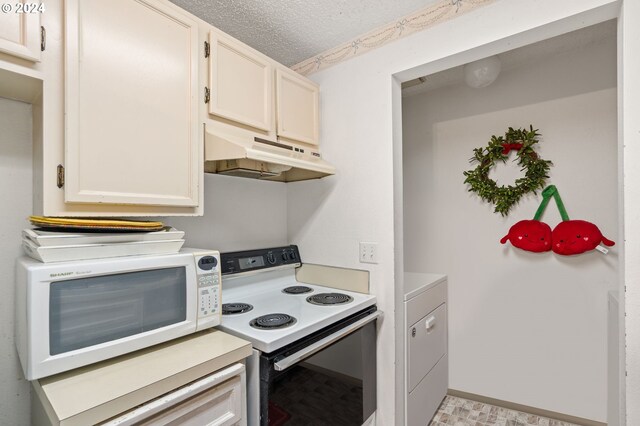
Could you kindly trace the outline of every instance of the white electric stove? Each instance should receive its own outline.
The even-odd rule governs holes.
[[[295,279],[295,269],[290,269],[265,272],[248,277],[239,276],[235,278],[231,276],[224,277],[222,281],[222,292],[223,314],[220,329],[252,342],[254,348],[269,353],[305,337],[376,303],[376,297],[371,295],[301,283]],[[322,303],[336,303],[334,304],[317,304]]]
[[[337,425],[361,425],[372,416],[376,405],[376,364],[375,349],[376,321],[382,314],[376,307],[376,296],[298,282],[294,270],[302,264],[297,246],[282,247],[221,254],[222,286],[222,320],[219,329],[250,341],[254,348],[254,356],[248,359],[248,424],[261,426],[287,424],[287,417],[291,420],[290,424],[329,423]],[[323,380],[338,380],[345,376],[344,372],[331,374],[331,361],[326,367],[326,358],[330,359],[343,350],[342,363],[345,357],[352,359],[351,369],[358,372],[348,384],[361,383],[349,394],[360,395],[351,407],[357,406],[357,416],[340,419],[301,418],[311,412],[305,407],[297,406],[288,395],[283,400],[279,393],[291,392],[284,383],[294,380],[298,383],[320,373],[308,371],[309,366],[322,364]],[[331,410],[331,405],[342,403],[328,399],[327,413]],[[342,341],[351,340],[347,348],[341,348]],[[288,401],[283,408],[277,404],[284,400]],[[312,394],[308,399],[318,401]]]

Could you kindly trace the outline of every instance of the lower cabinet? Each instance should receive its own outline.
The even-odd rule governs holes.
[[[158,398],[116,418],[100,424],[106,426],[150,425],[158,426],[179,424],[185,426],[193,426],[212,425],[221,426],[242,425],[246,424],[246,419],[243,415],[243,400],[245,393],[245,370],[242,364],[234,365]]]
[[[33,389],[31,420],[32,426],[83,426],[87,425],[118,426],[147,425],[226,426],[245,426],[247,422],[245,359],[252,354],[251,343],[214,329],[209,329],[197,333],[94,364],[31,381]]]

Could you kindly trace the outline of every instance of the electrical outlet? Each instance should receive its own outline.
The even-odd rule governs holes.
[[[359,243],[360,251],[359,258],[361,263],[367,263],[378,264],[377,250],[378,252],[378,243],[364,242]]]

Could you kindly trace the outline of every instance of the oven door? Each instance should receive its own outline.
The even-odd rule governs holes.
[[[299,425],[330,424],[334,426],[361,426],[372,416],[376,409],[376,320],[383,315],[373,306],[277,351],[260,355],[260,424],[274,426],[287,425],[292,426]]]

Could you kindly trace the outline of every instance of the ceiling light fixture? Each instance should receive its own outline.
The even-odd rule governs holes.
[[[469,63],[464,66],[464,77],[467,85],[473,88],[482,88],[492,84],[498,76],[501,70],[501,60],[495,55],[480,60]]]

